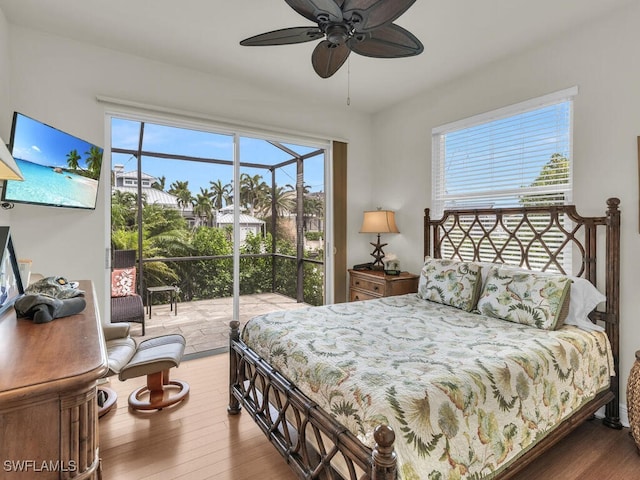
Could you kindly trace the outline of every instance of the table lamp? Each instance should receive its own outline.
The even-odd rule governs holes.
[[[384,270],[384,265],[383,259],[385,256],[382,248],[388,243],[381,244],[380,239],[381,233],[400,233],[395,222],[395,213],[392,211],[379,209],[374,211],[365,211],[360,233],[373,233],[377,234],[377,243],[370,242],[374,249],[371,254],[374,258],[373,269],[378,270]]]

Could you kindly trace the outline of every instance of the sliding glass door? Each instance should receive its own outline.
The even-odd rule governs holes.
[[[111,249],[137,249],[139,261],[137,286],[147,304],[153,303],[152,315],[147,322],[147,336],[175,331],[184,334],[193,353],[226,346],[228,323],[233,317],[245,321],[252,316],[272,310],[322,304],[325,298],[325,167],[329,144],[312,144],[264,135],[248,135],[238,132],[148,121],[115,115],[111,120],[111,162],[112,180],[111,203]],[[163,295],[147,297],[148,287],[173,286],[179,290],[178,312]]]
[[[324,304],[324,262],[325,210],[324,165],[325,149],[256,137],[240,136],[239,141],[239,187],[235,190],[238,206],[240,253],[240,317],[247,319],[268,309],[265,300],[274,305],[272,309],[297,308],[300,303],[319,305]]]

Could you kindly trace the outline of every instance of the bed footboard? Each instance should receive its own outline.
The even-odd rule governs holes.
[[[228,414],[238,414],[243,406],[300,478],[308,479],[325,478],[335,478],[347,480],[395,480],[397,467],[393,444],[396,435],[391,428],[385,425],[379,425],[373,435],[377,445],[372,449],[365,447],[354,435],[319,408],[241,341],[239,337],[239,321],[232,321],[230,337],[230,396]]]

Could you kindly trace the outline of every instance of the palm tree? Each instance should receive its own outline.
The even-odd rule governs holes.
[[[303,193],[302,191],[303,195],[308,195],[310,192],[310,187],[307,185],[303,185],[302,187]],[[291,184],[286,184],[285,186],[292,190],[295,190],[295,186],[294,186]]]
[[[152,185],[151,187],[159,190],[164,191],[166,182],[166,176],[162,175],[164,176],[159,177]]]
[[[136,223],[136,219],[135,215],[136,211],[136,195],[130,192],[123,192],[119,190],[114,190],[112,193],[111,204],[112,230],[126,230],[133,227]]]
[[[324,214],[324,204],[323,199],[315,196],[305,196],[304,201],[304,205],[303,207],[305,216],[322,218]]]
[[[81,160],[81,156],[78,153],[76,149],[71,150],[67,155],[67,163],[70,169],[77,170],[79,167],[79,161]]]
[[[303,202],[303,213],[304,211],[303,227],[306,232],[310,228],[314,228],[322,230],[321,224],[324,217],[324,201],[322,196],[310,195],[305,195]]]
[[[194,202],[193,212],[196,217],[205,221],[205,224],[209,224],[210,221],[213,217],[213,206],[211,200],[211,195],[209,191],[200,187],[201,193],[197,194]]]
[[[100,173],[102,160],[102,151],[99,147],[95,146],[91,146],[90,150],[84,154],[89,156],[86,160],[86,164],[88,169],[91,173],[93,179],[98,179]]]
[[[270,190],[261,198],[259,203],[260,213],[263,216],[268,216],[273,205],[275,215],[281,217],[288,213],[295,211],[296,205],[296,194],[294,190],[292,190],[290,184],[285,187],[276,187],[272,196],[272,191]],[[271,201],[275,198],[275,202]]]
[[[188,187],[188,181],[176,181],[172,183],[168,192],[169,193],[177,197],[177,202],[178,206],[182,208],[183,214],[185,209],[188,206],[193,206],[195,200],[190,191]]]
[[[129,192],[124,192],[120,190],[114,190],[112,194],[112,203],[116,203],[130,209],[134,209],[136,202],[136,194]]]
[[[240,177],[240,191],[239,195],[241,204],[243,206],[248,206],[250,210],[250,214],[253,215],[258,203],[260,199],[264,198],[264,196],[269,194],[269,187],[263,180],[261,175],[257,175],[251,176],[246,173],[242,173]]]
[[[220,210],[224,206],[228,205],[231,197],[230,196],[232,189],[231,184],[225,184],[224,186],[219,178],[217,181],[210,181],[211,187],[211,198],[213,206],[216,210]],[[223,205],[223,200],[224,202],[225,205]]]

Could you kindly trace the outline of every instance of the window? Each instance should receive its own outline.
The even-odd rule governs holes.
[[[433,132],[433,190],[432,219],[442,218],[443,210],[500,208],[570,203],[572,190],[572,104],[578,88],[572,88],[546,96],[435,128]],[[551,224],[548,215],[533,215],[523,224],[516,218],[504,218],[500,225],[482,225],[474,223],[472,216],[469,220],[460,219],[458,224],[445,225],[446,237],[442,247],[443,257],[457,256],[472,260],[474,244],[481,245],[479,260],[492,261],[497,260],[520,264],[522,244],[528,247],[532,268],[547,268],[547,252],[537,239],[541,232],[553,252],[557,254],[558,266],[570,267],[571,245],[564,245],[561,230],[565,228],[565,219],[559,220],[560,224]],[[491,232],[491,241],[486,240],[487,232]],[[511,237],[517,232],[518,242]]]
[[[572,103],[577,91],[576,87],[566,90],[438,127],[433,130],[433,218],[439,218],[445,209],[468,208],[499,208],[538,204],[565,203],[571,200],[572,177]]]

